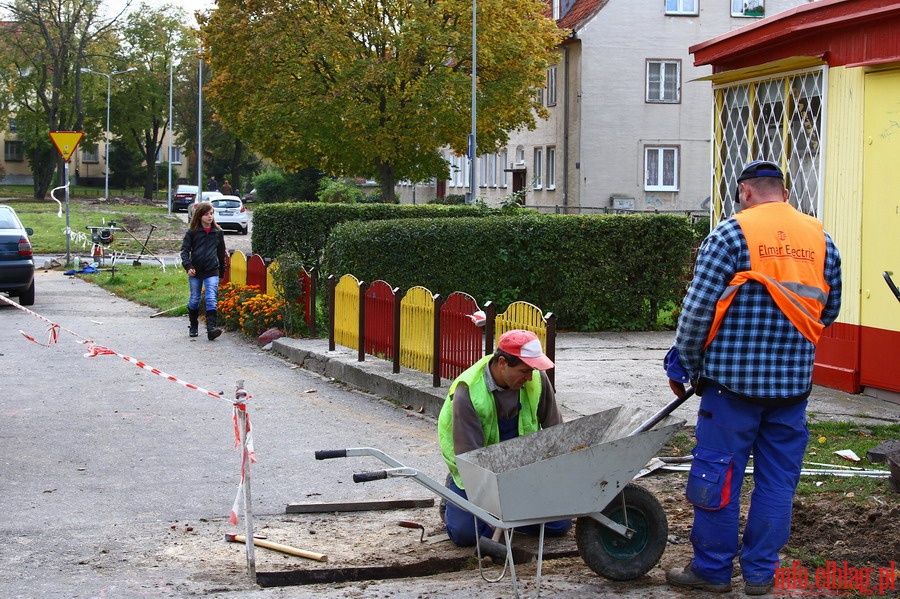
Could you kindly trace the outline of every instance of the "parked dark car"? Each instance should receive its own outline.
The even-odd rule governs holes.
[[[194,185],[178,185],[173,196],[172,205],[173,212],[184,211],[188,211],[189,206],[194,203],[195,196],[198,192],[198,186]]]
[[[34,277],[34,265],[32,247],[28,236],[34,233],[32,228],[24,227],[12,207],[5,205],[0,205],[0,292],[6,293],[11,297],[18,297],[18,303],[25,306],[33,305],[35,300]]]
[[[257,191],[254,187],[253,189],[242,196],[243,203],[251,203],[255,201]]]

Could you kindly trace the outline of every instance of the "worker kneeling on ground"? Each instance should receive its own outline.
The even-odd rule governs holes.
[[[496,351],[480,360],[457,377],[451,385],[439,416],[438,433],[442,453],[450,471],[446,487],[467,499],[454,456],[562,423],[562,419],[555,397],[555,393],[545,371],[555,366],[543,352],[540,341],[534,333],[523,330],[511,330],[501,336]],[[479,536],[491,537],[493,529],[486,523],[478,519],[476,532],[473,515],[447,501],[443,517],[449,538],[458,546],[474,546]],[[572,527],[571,518],[545,523],[545,535],[562,536]],[[538,534],[539,524],[515,529],[528,534]]]

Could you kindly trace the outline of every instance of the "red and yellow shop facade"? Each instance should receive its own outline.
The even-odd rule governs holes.
[[[773,16],[691,47],[695,65],[711,65],[714,96],[712,137],[713,213],[714,222],[733,213],[734,183],[743,163],[755,159],[776,160],[784,169],[792,203],[805,212],[817,216],[836,241],[843,258],[843,302],[839,320],[827,329],[817,351],[814,381],[821,385],[900,401],[900,305],[882,274],[889,271],[900,284],[900,35],[900,0],[819,0]]]

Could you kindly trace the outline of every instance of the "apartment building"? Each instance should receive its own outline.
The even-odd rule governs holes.
[[[506,149],[477,159],[477,196],[493,206],[512,194],[525,189],[524,204],[542,212],[593,213],[614,209],[644,211],[706,212],[710,211],[712,93],[708,82],[700,80],[712,74],[709,65],[694,66],[688,48],[699,41],[709,39],[810,1],[807,0],[553,0],[552,11],[560,27],[572,32],[557,51],[559,62],[548,70],[546,86],[537,93],[551,115],[532,131],[513,132]],[[446,151],[450,175],[446,181],[397,186],[400,201],[421,203],[440,195],[469,193],[469,160]]]

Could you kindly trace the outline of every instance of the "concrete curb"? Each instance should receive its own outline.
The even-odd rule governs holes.
[[[434,387],[424,381],[430,377],[424,373],[401,367],[401,373],[393,374],[391,362],[368,356],[365,362],[359,363],[356,351],[339,346],[333,351],[329,351],[327,339],[296,339],[283,337],[273,341],[272,350],[292,362],[320,375],[343,382],[353,387],[388,399],[437,418],[449,388],[449,382],[442,381],[442,387]]]

